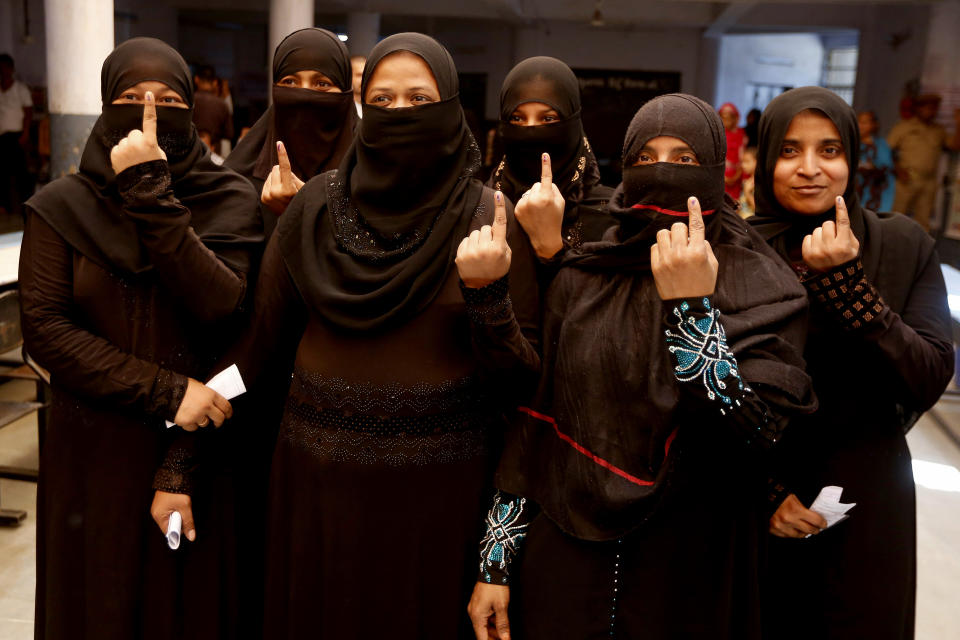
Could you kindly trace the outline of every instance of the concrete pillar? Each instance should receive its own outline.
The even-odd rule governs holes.
[[[274,51],[280,42],[293,31],[314,26],[314,0],[270,0],[268,55],[267,56],[268,66],[268,76],[272,75],[272,63]],[[275,80],[271,77],[271,83]]]
[[[46,61],[51,133],[51,179],[77,171],[82,150],[93,126],[101,112],[100,77],[102,63],[114,46],[113,0],[44,0],[46,44]]]
[[[348,49],[351,55],[358,55],[366,57],[380,39],[380,14],[371,12],[349,12],[347,21]]]

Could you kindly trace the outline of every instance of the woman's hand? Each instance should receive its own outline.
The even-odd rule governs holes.
[[[493,225],[485,225],[481,229],[473,231],[469,236],[463,239],[457,250],[456,263],[459,275],[465,286],[472,288],[482,288],[496,281],[508,274],[511,263],[511,250],[506,240],[507,226],[506,209],[502,193],[498,191],[495,194],[495,214]]]
[[[674,224],[670,230],[662,229],[657,233],[657,243],[651,247],[651,268],[659,295],[664,300],[702,297],[711,295],[715,289],[718,271],[718,262],[709,244],[705,239],[705,227],[698,199],[691,196],[688,200],[689,224],[689,232],[686,224],[678,222]]]
[[[167,160],[166,154],[157,142],[157,117],[155,100],[153,92],[146,91],[142,124],[142,130],[133,130],[115,146],[111,149],[110,156],[111,164],[115,174],[119,175],[122,171],[132,166],[156,160]]]
[[[277,144],[278,160],[279,164],[274,166],[264,184],[261,194],[261,201],[274,213],[279,216],[283,214],[292,199],[305,183],[293,174],[289,158],[282,142],[278,140]]]
[[[166,535],[169,519],[173,512],[179,512],[182,519],[182,532],[186,539],[192,542],[196,537],[195,527],[192,512],[192,503],[190,495],[157,491],[150,509],[151,515],[165,536]]]
[[[557,187],[552,181],[552,169],[549,154],[542,154],[542,177],[540,182],[534,184],[520,199],[515,208],[515,217],[529,237],[532,246],[540,258],[549,259],[562,249],[562,224],[565,205],[565,200]]]
[[[468,613],[478,640],[509,640],[511,636],[507,613],[510,594],[509,587],[504,585],[494,585],[481,582],[477,582],[468,606]]]
[[[175,423],[186,431],[195,431],[199,427],[205,427],[212,421],[216,427],[220,427],[226,419],[232,417],[232,405],[218,393],[195,379],[189,378],[187,388],[174,420]]]
[[[852,231],[847,209],[841,195],[836,198],[836,222],[828,220],[811,234],[804,237],[801,248],[804,262],[810,267],[818,271],[825,272],[835,267],[849,262],[858,256],[860,247],[859,242]]]
[[[783,538],[802,538],[818,533],[828,526],[826,520],[816,512],[806,509],[794,494],[789,494],[771,518],[769,522],[769,533],[775,536]]]

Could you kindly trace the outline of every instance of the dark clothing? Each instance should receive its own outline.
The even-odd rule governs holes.
[[[360,333],[339,328],[303,299],[294,281],[291,260],[281,252],[281,236],[299,209],[288,210],[264,257],[252,330],[246,342],[256,349],[241,349],[240,367],[246,380],[293,378],[274,455],[270,492],[265,628],[272,639],[313,637],[443,639],[472,637],[464,611],[475,576],[475,548],[487,503],[494,452],[503,427],[502,411],[515,391],[530,383],[530,371],[536,370],[536,294],[532,258],[514,219],[509,215],[508,237],[514,256],[508,295],[506,281],[478,290],[460,289],[455,269],[448,272],[438,295],[411,320]],[[486,189],[466,232],[492,222],[493,193]]]
[[[481,580],[495,582],[505,554],[519,557],[510,584],[517,587],[515,610],[524,638],[650,637],[757,638],[760,630],[758,602],[765,480],[760,454],[773,446],[790,414],[812,410],[814,402],[799,354],[806,305],[802,289],[772,251],[722,200],[724,145],[720,120],[708,105],[691,96],[673,95],[654,99],[639,111],[628,131],[625,158],[656,135],[674,135],[688,141],[704,167],[656,163],[650,189],[661,197],[638,208],[629,198],[636,174],[628,174],[609,205],[619,223],[602,240],[568,252],[544,302],[542,375],[534,402],[510,428],[496,479],[497,488],[535,503],[543,512],[525,535],[514,521],[499,529],[490,522],[509,513],[510,507],[488,515]],[[687,300],[660,300],[651,270],[649,236],[677,221],[676,214],[662,213],[687,185],[683,178],[692,170],[719,199],[719,210],[705,218],[706,232],[720,267],[713,295]],[[513,535],[514,550],[490,542],[501,530]]]
[[[336,35],[324,29],[306,28],[291,33],[278,45],[273,58],[273,78],[275,83],[280,83],[285,76],[308,70],[318,71],[331,80],[341,92],[326,92],[303,88],[273,85],[273,102],[223,163],[250,180],[259,195],[273,167],[278,164],[277,143],[282,141],[290,161],[292,173],[305,182],[319,174],[338,167],[352,141],[357,120],[351,91],[352,77],[347,49]],[[261,202],[261,212],[267,237],[271,235],[279,217]]]
[[[157,486],[168,491],[191,492],[186,474],[192,447],[180,445],[182,430],[164,428],[163,419],[173,419],[186,389],[187,377],[204,378],[222,345],[223,327],[208,324],[229,317],[243,298],[245,274],[230,270],[189,231],[189,217],[179,216],[175,199],[167,194],[138,194],[127,201],[129,214],[141,227],[146,248],[161,266],[137,277],[107,270],[72,247],[38,215],[29,215],[22,248],[20,274],[24,338],[29,351],[52,375],[53,401],[42,457],[38,497],[38,572],[36,638],[107,638],[236,637],[234,598],[237,560],[230,531],[232,501],[224,499],[217,460],[210,464],[210,481],[194,495],[193,508],[199,531],[198,541],[173,554],[150,516],[155,473],[161,465]],[[193,310],[203,308],[203,322]],[[176,234],[182,241],[168,242]]]
[[[7,132],[0,135],[0,207],[10,214],[20,215],[23,201],[32,193],[32,179],[28,170],[26,153],[20,143],[21,132]]]
[[[232,318],[245,300],[248,278],[262,246],[254,195],[242,177],[212,164],[190,122],[190,109],[158,108],[158,138],[169,159],[137,164],[115,176],[108,158],[113,139],[130,131],[130,119],[142,121],[142,107],[110,104],[113,94],[104,92],[104,110],[84,150],[79,173],[54,181],[29,201],[19,272],[23,335],[28,352],[51,373],[52,409],[39,465],[36,639],[235,638],[244,632],[237,609],[238,559],[233,530],[233,487],[222,461],[228,459],[229,441],[215,433],[189,434],[162,424],[176,416],[190,377],[204,379],[236,329]],[[174,50],[158,40],[138,38],[120,45],[103,64],[103,91],[120,91],[142,80],[160,78],[172,87],[189,86],[188,66]],[[154,490],[191,494],[199,535],[174,554],[149,514]],[[194,485],[193,454],[209,445],[212,449],[203,482]]]
[[[542,173],[542,153],[550,154],[553,181],[565,199],[562,238],[565,247],[579,247],[585,242],[597,241],[614,222],[606,213],[605,206],[613,193],[612,189],[600,184],[600,175],[596,160],[582,126],[579,83],[572,70],[560,60],[542,55],[524,60],[516,65],[505,78],[500,94],[500,120],[498,132],[506,153],[486,184],[501,192],[515,204],[533,184],[540,181]],[[558,121],[534,126],[525,126],[511,122],[512,115],[519,106],[529,102],[538,102],[549,105],[557,113]]]
[[[897,214],[877,214],[860,206],[850,179],[845,197],[852,230],[861,245],[858,259],[822,274],[801,263],[799,245],[805,232],[836,216],[833,209],[819,216],[794,216],[777,205],[758,210],[757,228],[796,270],[808,291],[811,303],[810,327],[805,356],[821,406],[814,415],[797,417],[777,449],[771,509],[776,509],[790,492],[808,506],[825,485],[842,486],[844,502],[857,504],[846,521],[807,540],[776,539],[771,542],[765,637],[778,638],[800,637],[797,614],[826,638],[913,638],[916,574],[915,500],[911,461],[904,434],[922,413],[936,402],[952,375],[954,358],[945,288],[933,241],[917,224]],[[854,176],[860,139],[855,112],[840,99],[825,89],[805,88],[785,93],[770,103],[761,120],[757,192],[772,195],[772,168],[789,121],[803,109],[815,108],[826,114],[838,128]],[[768,167],[767,182],[760,184],[760,167]]]
[[[206,91],[197,91],[195,95],[193,119],[198,131],[208,133],[211,137],[212,151],[219,153],[221,140],[232,140],[234,133],[232,115],[224,99],[214,93]]]

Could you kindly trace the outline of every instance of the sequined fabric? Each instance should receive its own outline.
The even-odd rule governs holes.
[[[486,517],[486,532],[480,546],[480,578],[488,584],[507,584],[509,580],[509,566],[519,552],[529,526],[530,518],[527,509],[527,499],[520,497],[509,497],[498,491],[495,495],[493,504]]]
[[[802,282],[813,298],[820,306],[838,317],[843,327],[848,330],[858,329],[876,319],[886,306],[878,291],[866,280],[862,263],[858,259],[837,267],[829,273],[817,273],[808,275]]]
[[[281,437],[308,451],[319,460],[397,466],[448,463],[473,459],[488,452],[488,432],[492,417],[482,395],[471,378],[433,385],[422,383],[411,386],[359,384],[296,369],[287,403]]]

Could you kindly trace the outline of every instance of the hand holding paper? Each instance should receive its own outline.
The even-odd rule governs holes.
[[[842,487],[834,486],[825,486],[809,508],[820,515],[827,521],[827,529],[849,517],[846,513],[857,504],[855,503],[849,503],[845,504],[839,502],[843,489]]]
[[[244,384],[238,368],[235,363],[210,379],[205,386],[214,391],[228,401],[246,392]],[[171,421],[166,421],[167,428],[173,427],[176,423]],[[180,425],[185,427],[188,425]]]

